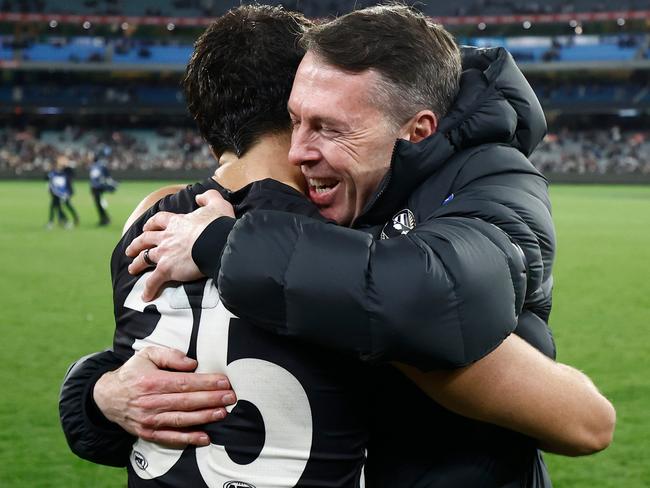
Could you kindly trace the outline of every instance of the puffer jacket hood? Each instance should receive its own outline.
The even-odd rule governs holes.
[[[499,143],[514,147],[527,157],[545,136],[547,127],[543,111],[534,92],[508,51],[502,48],[483,49],[470,47],[462,47],[463,69],[459,92],[454,103],[446,116],[441,119],[436,133],[419,143],[414,143],[401,139],[396,142],[390,170],[382,181],[374,198],[369,201],[364,212],[356,222],[357,226],[375,225],[386,220],[394,208],[394,202],[401,201],[442,166],[454,155],[463,150],[489,143]]]
[[[521,151],[525,156],[529,156],[545,135],[547,127],[542,108],[534,92],[508,52],[502,48],[481,49],[466,47],[462,49],[464,71],[461,79],[460,90],[455,102],[447,115],[441,120],[439,132],[446,136],[457,149],[465,148],[487,143],[505,143]]]

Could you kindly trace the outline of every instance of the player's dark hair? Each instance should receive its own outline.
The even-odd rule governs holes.
[[[373,70],[380,75],[380,82],[376,88],[375,100],[384,107],[384,112],[400,125],[421,109],[431,109],[439,118],[446,114],[457,95],[461,70],[460,52],[451,34],[441,26],[431,22],[422,14],[405,5],[390,4],[371,7],[351,12],[332,21],[310,29],[303,38],[302,44],[326,63],[351,73]]]
[[[287,104],[297,68],[304,55],[304,49],[300,45],[299,40],[305,29],[312,24],[301,14],[289,12],[279,7],[253,5],[234,8],[211,24],[197,40],[183,80],[183,86],[189,112],[198,124],[199,131],[218,157],[227,150],[242,156],[262,135],[290,129],[290,121],[287,110]]]

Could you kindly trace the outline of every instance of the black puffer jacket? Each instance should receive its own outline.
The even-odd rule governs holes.
[[[405,362],[425,370],[462,366],[482,358],[519,325],[518,333],[552,357],[555,352],[547,324],[551,303],[551,271],[555,242],[546,180],[526,158],[545,134],[546,124],[538,99],[506,50],[465,49],[461,91],[450,113],[442,120],[437,133],[419,144],[397,141],[390,170],[352,230],[305,217],[272,211],[252,211],[233,226],[219,263],[219,252],[193,253],[201,269],[216,278],[224,302],[232,312],[272,331],[349,352],[368,360]],[[207,250],[206,241],[219,242],[224,236],[210,235],[209,227],[196,244]],[[395,230],[406,231],[386,240]]]

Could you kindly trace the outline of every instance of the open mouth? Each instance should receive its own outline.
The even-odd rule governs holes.
[[[310,199],[318,205],[328,205],[333,199],[336,188],[339,186],[340,181],[333,178],[308,178],[309,194]]]

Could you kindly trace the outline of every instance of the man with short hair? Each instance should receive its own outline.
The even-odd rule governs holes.
[[[311,196],[325,216],[365,229],[361,232],[278,211],[252,210],[236,224],[226,216],[213,221],[214,209],[184,216],[159,213],[146,224],[147,230],[126,249],[135,259],[129,270],[134,274],[157,262],[145,285],[145,298],[153,298],[159,284],[169,279],[186,280],[200,277],[196,264],[218,281],[225,303],[272,332],[298,337],[375,360],[398,361],[431,370],[431,366],[476,364],[455,371],[423,374],[404,365],[398,366],[439,405],[390,367],[384,367],[378,381],[378,402],[386,388],[405,412],[386,415],[386,408],[374,408],[368,470],[369,486],[478,486],[546,486],[545,473],[533,441],[518,434],[452,414],[441,406],[482,421],[489,421],[554,443],[554,450],[576,453],[576,444],[588,451],[604,448],[612,425],[601,428],[612,412],[599,401],[585,418],[566,385],[585,386],[566,371],[532,351],[514,337],[502,340],[515,326],[526,292],[526,273],[532,274],[532,285],[541,283],[541,249],[532,265],[524,256],[535,255],[529,237],[544,237],[550,264],[552,235],[543,178],[511,147],[495,145],[490,136],[524,140],[531,127],[513,120],[518,100],[531,89],[506,83],[499,89],[513,96],[509,103],[495,87],[478,94],[471,86],[446,119],[424,107],[408,117],[387,111],[381,101],[392,98],[375,68],[333,65],[311,49],[299,68],[289,105],[295,127],[290,158],[308,178]],[[381,31],[390,33],[413,15],[411,34],[433,28],[421,18],[398,6],[358,12],[361,24],[351,30],[367,38],[368,49],[352,49],[372,55],[375,40],[363,27],[377,21]],[[497,67],[505,64],[507,76],[521,82],[505,54],[490,52],[468,58],[485,71],[466,74],[473,81],[501,74]],[[194,246],[196,260],[174,261],[185,252],[169,240],[183,222],[194,223],[203,222],[181,241],[185,249],[209,222],[209,228]],[[473,124],[467,106],[498,114],[486,134],[484,122]],[[346,16],[329,32],[322,27],[334,51],[345,48],[335,39],[351,17]],[[538,336],[550,343],[543,321],[530,319],[531,343]],[[511,190],[518,198],[499,201],[488,193],[493,185]],[[534,211],[513,220],[510,209],[521,202],[533,202]],[[415,40],[407,37],[391,46],[402,71],[400,53]],[[589,439],[572,437],[578,423]],[[507,161],[494,170],[494,152]],[[423,143],[417,146],[395,141],[396,137]],[[399,207],[404,208],[387,225],[382,225]],[[522,253],[505,232],[526,247]],[[546,381],[557,382],[549,396]],[[488,155],[483,173],[478,160]],[[371,236],[393,237],[380,241]],[[214,205],[227,209],[226,201]]]

